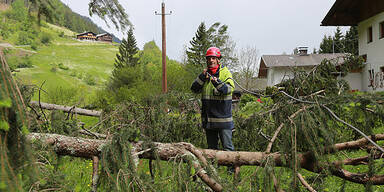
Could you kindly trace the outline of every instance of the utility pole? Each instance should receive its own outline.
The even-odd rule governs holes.
[[[166,30],[165,17],[166,15],[170,15],[172,12],[171,10],[169,13],[165,13],[165,4],[166,3],[162,2],[161,6],[162,12],[161,10],[161,14],[157,13],[157,11],[155,11],[155,15],[160,15],[162,16],[162,92],[165,93],[167,92],[167,81],[166,62]]]

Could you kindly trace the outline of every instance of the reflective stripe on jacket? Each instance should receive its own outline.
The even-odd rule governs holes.
[[[217,83],[213,83],[204,76],[204,74],[200,74],[192,84],[191,89],[193,92],[202,94],[202,106],[201,115],[203,128],[208,129],[232,129],[234,126],[232,116],[232,93],[234,89],[234,84],[232,79],[232,75],[229,71],[227,67],[220,65],[220,69],[212,76],[218,77]]]

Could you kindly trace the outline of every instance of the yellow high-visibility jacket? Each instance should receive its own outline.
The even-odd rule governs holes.
[[[213,76],[217,77],[217,82],[212,82],[210,78],[206,78],[206,77],[203,73],[198,76],[191,86],[191,90],[196,93],[201,93],[202,95],[201,102],[202,100],[202,105],[201,116],[203,128],[208,129],[233,129],[234,125],[232,117],[232,93],[234,89],[234,83],[232,79],[232,75],[229,71],[227,67],[220,66],[220,68]]]

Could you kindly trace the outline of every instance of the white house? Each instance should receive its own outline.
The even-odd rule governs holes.
[[[260,61],[258,77],[261,78],[265,78],[267,82],[267,86],[273,86],[279,83],[284,79],[288,79],[293,77],[293,69],[296,68],[309,72],[317,65],[318,65],[325,59],[332,60],[338,65],[344,63],[344,58],[347,54],[338,53],[332,54],[307,54],[307,47],[299,47],[299,53],[294,55],[262,55]],[[355,72],[350,75],[344,77],[349,83],[352,89],[360,89],[360,84],[358,83],[360,76],[356,77]]]
[[[366,61],[363,69],[360,73],[361,78],[359,82],[361,85],[361,91],[384,91],[384,0],[336,0],[336,1],[323,20],[321,24],[323,26],[357,26],[359,37],[359,53]]]

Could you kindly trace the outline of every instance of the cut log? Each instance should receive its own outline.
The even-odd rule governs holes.
[[[40,104],[39,103],[38,101],[31,101],[30,104],[31,106],[36,107],[40,107],[41,104],[41,106],[42,109],[53,110],[58,110],[66,112],[70,112],[76,114],[88,116],[93,116],[98,117],[101,115],[101,111],[91,110],[84,109],[75,107],[65,106],[53,104],[46,103],[40,102]]]
[[[196,159],[201,159],[201,154],[208,159],[216,159],[217,165],[232,165],[241,166],[246,165],[259,166],[263,166],[267,158],[274,163],[275,167],[290,167],[290,163],[282,159],[288,159],[285,154],[277,153],[254,152],[236,151],[223,151],[207,149],[199,149],[195,148],[191,151],[191,144],[182,142],[178,143],[162,143],[154,142],[153,144],[158,156],[162,160],[169,160],[180,157],[186,154],[192,154],[196,156]],[[40,141],[49,145],[52,145],[56,153],[60,155],[68,155],[77,157],[90,158],[94,156],[99,156],[104,145],[108,144],[110,140],[85,139],[81,138],[71,137],[56,134],[34,133],[27,134],[27,139],[33,142]],[[357,183],[363,184],[370,183],[376,185],[380,185],[384,184],[384,175],[376,175],[370,176],[364,173],[352,173],[344,170],[335,164],[321,164],[317,161],[312,152],[306,152],[297,155],[298,163],[300,167],[315,173],[319,173],[329,167],[333,167],[330,170],[332,175]],[[329,147],[329,152],[335,152],[340,150],[353,149],[365,146],[369,143],[365,138],[357,140],[333,145]],[[143,142],[132,143],[133,153],[140,158],[151,159],[156,158],[150,150],[143,147]],[[384,134],[379,134],[375,135],[375,140],[384,140]]]

